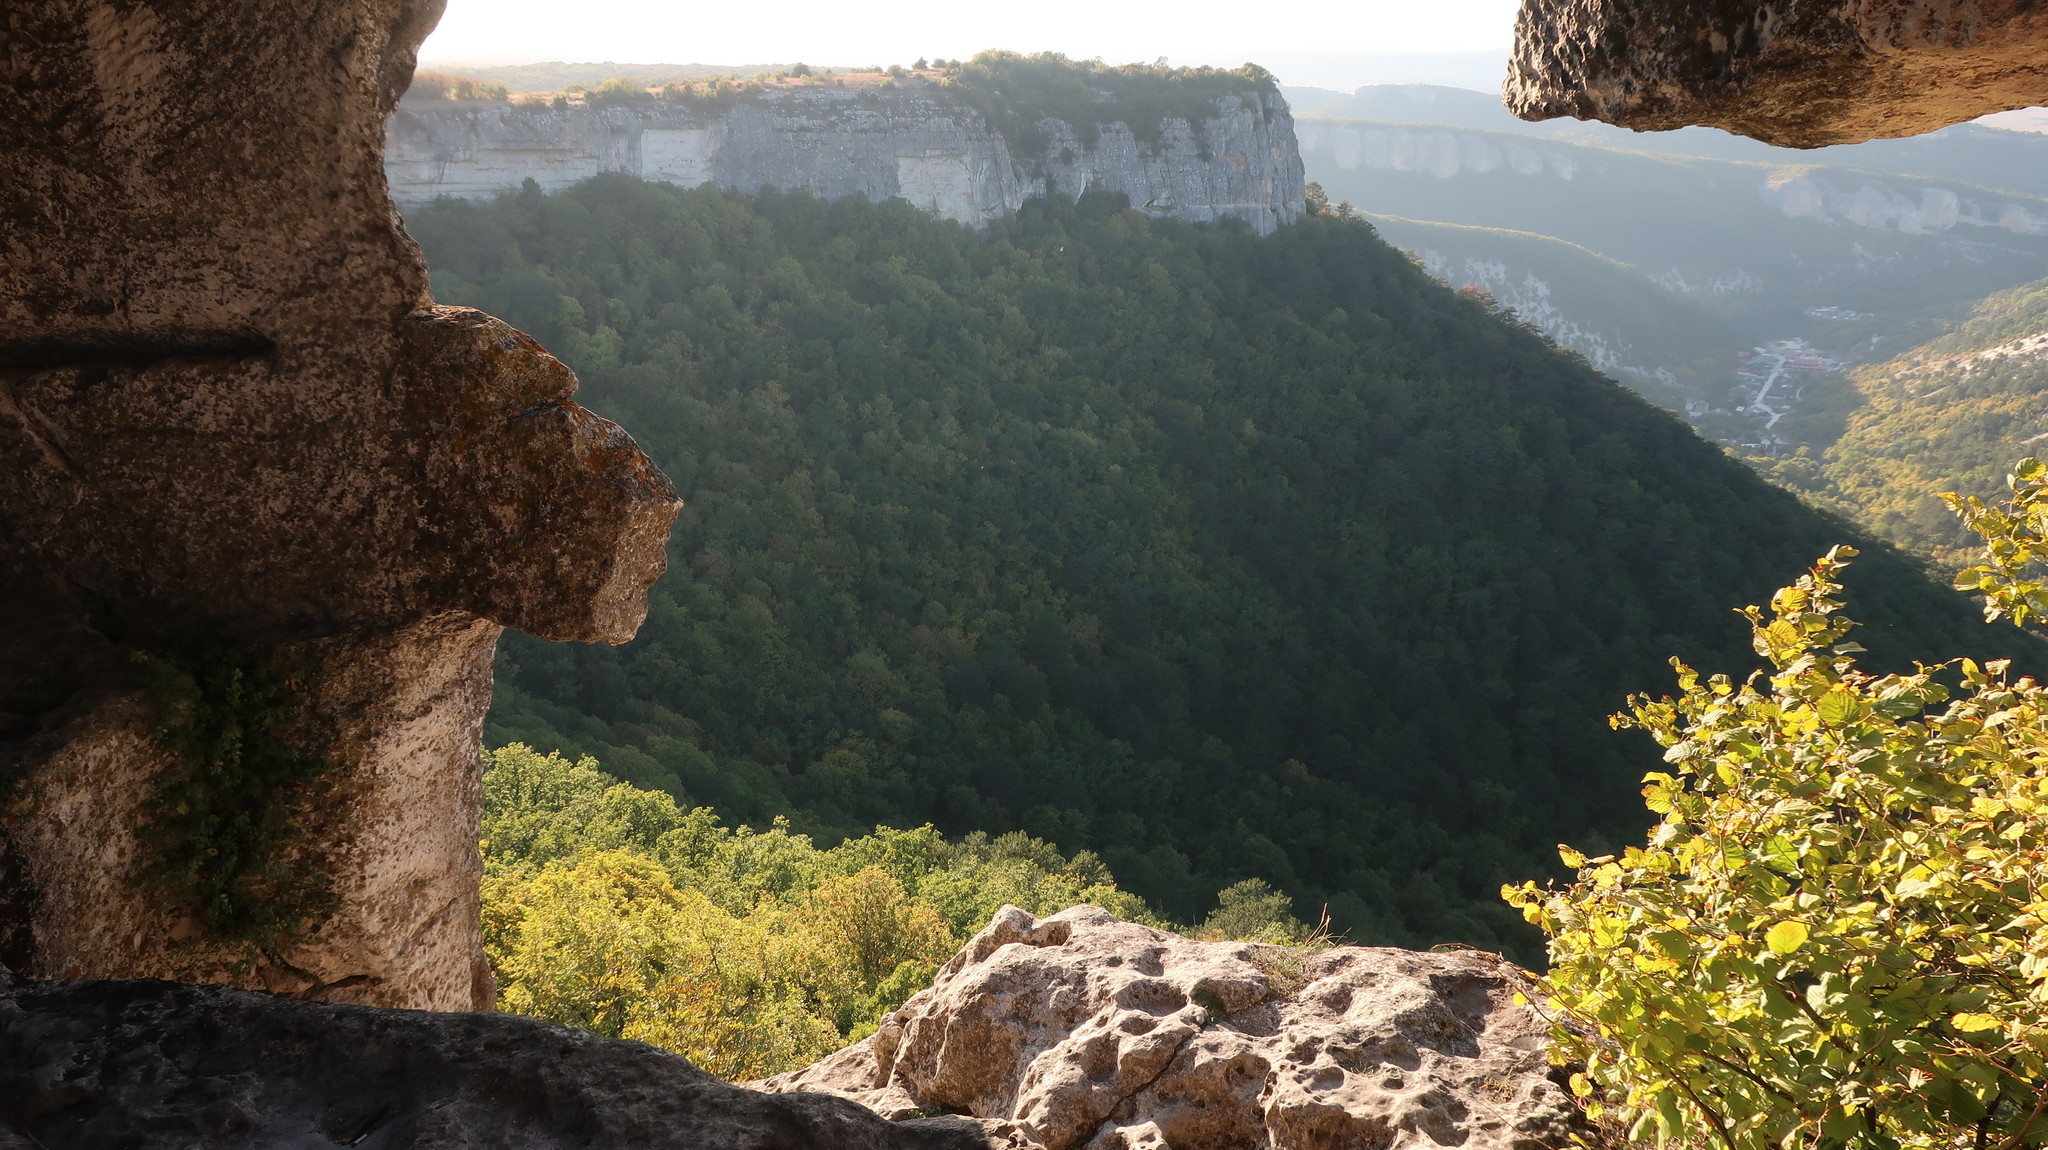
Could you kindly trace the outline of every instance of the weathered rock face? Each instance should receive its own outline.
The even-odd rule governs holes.
[[[1712,125],[1788,147],[1813,147],[1916,134],[1993,112],[2048,103],[2048,12],[2020,0],[1959,5],[1921,0],[1523,0],[1506,92],[1507,104],[1517,115],[1534,120],[1563,116],[1597,119],[1640,130],[1664,130],[1691,124]]]
[[[1096,142],[1084,145],[1070,125],[1047,119],[1039,124],[1049,140],[1042,156],[1019,155],[970,105],[915,87],[883,92],[822,88],[772,91],[715,107],[659,102],[557,108],[427,102],[402,104],[390,122],[386,163],[394,197],[404,204],[443,195],[482,199],[531,179],[550,192],[608,170],[692,187],[707,182],[741,190],[805,190],[829,200],[857,194],[876,201],[898,196],[935,215],[979,226],[1016,210],[1028,196],[1056,193],[1076,197],[1090,185],[1125,193],[1140,211],[1185,220],[1243,219],[1261,234],[1298,218],[1303,210],[1304,180],[1291,117],[1278,94],[1222,97],[1214,116],[1196,125],[1177,118],[1164,122],[1157,146],[1141,140],[1121,121],[1104,125]]]
[[[889,1017],[875,1035],[804,1070],[754,1084],[770,1090],[836,1092],[889,1116],[940,1110],[982,1118],[997,1142],[1017,1147],[1205,1150],[1267,1145],[1284,1150],[1455,1145],[1471,1150],[1566,1146],[1580,1118],[1566,1091],[1548,1077],[1546,1024],[1532,1009],[1511,1003],[1518,974],[1490,956],[1344,947],[1313,956],[1245,943],[1201,943],[1116,919],[1096,907],[1078,907],[1041,920],[1008,906],[942,970],[935,984]]]
[[[515,1016],[427,1013],[300,1002],[242,991],[141,981],[0,984],[0,1150],[87,1146],[172,1150],[201,1146],[226,1150],[330,1150],[335,1146],[416,1150],[535,1150],[590,1146],[688,1150],[972,1150],[989,1144],[975,1123],[946,1117],[892,1124],[846,1101],[817,1094],[771,1096],[727,1085],[663,1050]]]
[[[0,23],[8,48],[0,69],[0,547],[0,772],[7,784],[0,847],[0,959],[29,974],[60,977],[163,976],[236,980],[284,991],[395,1005],[467,1008],[491,997],[476,918],[476,747],[498,629],[514,625],[551,638],[623,641],[637,628],[676,504],[673,488],[621,430],[574,404],[575,377],[529,338],[474,310],[433,307],[420,257],[394,216],[381,173],[382,129],[440,4],[433,0],[215,0],[169,8],[121,0],[68,0],[9,9]],[[258,956],[219,948],[190,908],[138,890],[150,805],[170,764],[147,733],[157,717],[130,654],[198,623],[306,671],[307,748],[335,764],[325,789],[296,814],[305,834],[289,863],[327,877],[340,905],[319,930]]]

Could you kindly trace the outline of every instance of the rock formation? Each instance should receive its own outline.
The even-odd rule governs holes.
[[[844,1100],[811,1093],[774,1097],[727,1085],[669,1053],[526,1018],[485,1014],[439,1014],[303,1002],[237,990],[143,981],[6,984],[0,974],[0,1150],[117,1146],[137,1150],[288,1150],[359,1146],[376,1150],[534,1150],[590,1146],[664,1150],[971,1150],[988,1144],[975,1124],[947,1117],[891,1124]]]
[[[1534,120],[1563,116],[1597,119],[1640,130],[1664,130],[1692,124],[1712,125],[1787,147],[1813,147],[1916,134],[1993,112],[2048,103],[2048,12],[2021,0],[1956,5],[1928,0],[1523,0],[1506,91],[1507,104],[1517,115]]]
[[[942,969],[934,986],[912,998],[867,1039],[804,1070],[754,1084],[772,1091],[826,1091],[859,1101],[888,1117],[941,1111],[981,1118],[997,1144],[1021,1148],[1112,1150],[1208,1150],[1269,1145],[1280,1150],[1449,1146],[1526,1150],[1567,1145],[1580,1117],[1568,1093],[1549,1076],[1547,1024],[1533,1009],[1511,1002],[1521,976],[1492,955],[1343,947],[1313,955],[1255,944],[1198,942],[1116,919],[1097,907],[1077,907],[1042,920],[1008,906]]]
[[[1042,119],[1043,154],[1022,155],[971,106],[936,89],[906,87],[882,91],[820,87],[774,89],[717,104],[656,101],[559,107],[424,101],[403,103],[391,120],[386,165],[394,196],[401,204],[445,195],[483,199],[531,179],[550,192],[608,170],[691,187],[707,182],[749,192],[765,187],[809,191],[828,200],[859,194],[876,201],[898,196],[935,215],[980,227],[1017,209],[1029,195],[1062,194],[1074,199],[1090,186],[1121,192],[1146,213],[1196,222],[1236,217],[1263,234],[1302,215],[1305,184],[1292,118],[1277,92],[1220,97],[1214,116],[1196,125],[1176,117],[1163,122],[1156,146],[1141,139],[1120,119],[1106,123],[1094,143],[1080,141],[1072,124]]]
[[[58,0],[7,9],[0,29],[0,555],[0,961],[41,977],[159,976],[232,981],[317,997],[395,1005],[468,1009],[492,997],[477,924],[476,751],[497,632],[510,625],[552,638],[622,642],[636,630],[676,504],[673,488],[621,430],[574,404],[575,377],[530,339],[479,312],[432,306],[421,257],[394,217],[382,173],[383,128],[440,6],[437,0],[209,0],[166,7],[123,0]],[[287,668],[302,711],[290,730],[300,754],[331,764],[317,785],[257,797],[288,806],[299,831],[276,857],[241,860],[257,893],[283,873],[318,876],[334,900],[316,930],[230,947],[176,873],[154,887],[142,880],[163,853],[164,786],[198,767],[169,754],[152,732],[168,712],[136,660],[192,628],[221,637],[256,665]],[[263,807],[212,810],[188,793],[177,817],[272,818]]]

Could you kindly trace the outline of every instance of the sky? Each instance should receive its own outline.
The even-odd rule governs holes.
[[[1458,82],[1445,72],[1471,73],[1477,61],[1506,57],[1518,0],[1359,0],[1320,9],[1190,0],[1170,5],[1092,0],[1031,0],[1023,4],[963,4],[956,0],[778,0],[769,4],[684,4],[635,0],[448,0],[446,14],[419,54],[428,63],[508,64],[545,61],[751,65],[801,61],[822,66],[909,63],[919,57],[964,58],[988,48],[1051,52],[1118,63],[1166,58],[1172,64],[1264,64],[1287,83],[1346,88],[1369,82]],[[1404,69],[1414,76],[1384,76]]]

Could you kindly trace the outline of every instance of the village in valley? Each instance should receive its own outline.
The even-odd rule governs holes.
[[[1799,410],[1809,384],[1817,378],[1835,375],[1851,362],[1807,343],[1803,338],[1787,338],[1739,352],[1725,399],[1719,402],[1697,397],[1686,404],[1686,417],[1710,437],[1739,448],[1774,455],[1797,444],[1778,430],[1780,421]],[[1853,318],[1858,314],[1833,308],[1811,309],[1813,318]]]

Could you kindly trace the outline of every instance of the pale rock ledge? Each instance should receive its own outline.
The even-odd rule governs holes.
[[[1458,1146],[1468,1150],[1537,1150],[1593,1135],[1548,1063],[1548,1023],[1534,1008],[1513,1002],[1525,976],[1495,955],[1342,947],[1315,954],[1250,943],[1196,941],[1115,918],[1099,908],[1082,905],[1041,920],[1008,906],[942,969],[935,983],[886,1019],[876,1034],[803,1070],[750,1084],[771,1092],[822,1092],[853,1099],[892,1119],[939,1112],[979,1118],[994,1145],[1024,1150],[1272,1147],[1281,1150]]]
[[[1300,218],[1304,210],[1304,174],[1292,117],[1277,92],[1219,97],[1214,114],[1196,124],[1175,116],[1160,123],[1157,144],[1144,140],[1120,119],[1102,123],[1092,144],[1058,119],[1040,120],[1044,154],[1022,155],[970,105],[921,88],[879,93],[829,89],[778,92],[711,108],[668,102],[537,107],[508,104],[401,103],[388,125],[385,165],[393,196],[403,206],[443,196],[483,200],[531,179],[544,191],[558,191],[598,174],[614,171],[691,188],[708,182],[740,191],[806,191],[831,201],[855,194],[876,201],[898,197],[931,214],[980,228],[1017,210],[1028,197],[1057,194],[1073,199],[1091,186],[1123,193],[1141,212],[1193,222],[1238,218],[1262,234]]]

